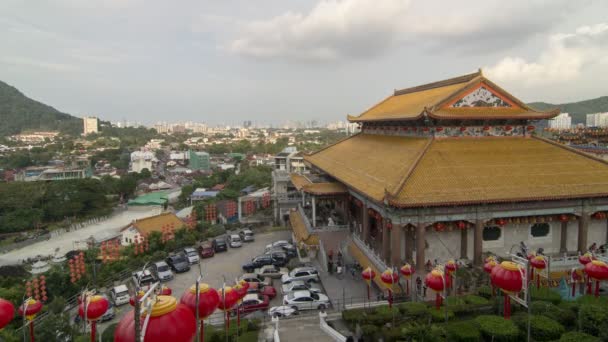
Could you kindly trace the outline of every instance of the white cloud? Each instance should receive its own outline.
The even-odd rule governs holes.
[[[493,0],[480,1],[467,0],[449,3],[433,1],[418,2],[414,3],[408,0],[321,0],[307,13],[289,11],[268,20],[251,22],[245,25],[240,35],[227,46],[229,50],[237,54],[256,57],[274,57],[305,60],[336,60],[346,58],[362,58],[381,54],[396,46],[410,46],[415,49],[443,47],[455,51],[487,51],[511,46],[551,27],[570,9],[566,0],[505,1]]]
[[[584,26],[577,29],[574,33],[566,34],[557,34],[550,37],[546,50],[541,53],[534,62],[521,57],[505,57],[495,65],[486,69],[486,73],[494,80],[508,82],[518,82],[528,85],[551,84],[558,82],[570,81],[578,78],[585,68],[593,64],[608,62],[608,24],[603,23],[592,26]]]

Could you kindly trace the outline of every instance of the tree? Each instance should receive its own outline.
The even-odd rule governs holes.
[[[140,176],[139,174],[140,179],[148,179],[152,177],[152,175],[149,169],[147,168],[143,168],[140,172]]]

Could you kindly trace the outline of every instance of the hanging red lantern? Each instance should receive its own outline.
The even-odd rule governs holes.
[[[393,285],[397,283],[398,283],[398,275],[390,268],[386,270],[381,274],[381,280],[386,287],[387,287],[388,293],[388,298],[389,308],[392,308],[392,297]]]
[[[491,257],[491,258],[486,259],[486,263],[484,265],[484,272],[491,274],[492,270],[497,264],[495,258]]]
[[[506,126],[505,127],[505,131],[507,131],[507,132],[512,130],[514,128],[512,126],[508,125]]]
[[[109,301],[105,297],[97,295],[87,297],[86,310],[86,317],[85,314],[85,303],[80,303],[79,306],[78,313],[81,318],[85,318],[90,322],[91,326],[91,341],[95,342],[96,330],[96,321],[102,317],[108,309],[109,305]]]
[[[228,286],[217,290],[220,300],[218,306],[219,309],[224,311],[226,315],[226,329],[229,329],[229,324],[230,324],[229,320],[230,316],[229,313],[232,309],[235,304],[237,304],[239,298],[238,294],[232,287]]]
[[[520,292],[523,286],[523,282],[522,271],[517,263],[509,261],[504,261],[492,269],[491,278],[493,284],[505,292],[504,297],[504,319],[510,319],[510,294],[516,293]]]
[[[370,292],[371,280],[372,282],[376,275],[376,273],[369,267],[368,267],[362,271],[361,275],[367,285],[367,290],[368,300],[370,300]]]
[[[392,230],[393,226],[391,221],[389,219],[386,224],[387,229]]]
[[[586,264],[584,268],[584,272],[588,275],[589,281],[594,280],[596,281],[595,293],[595,297],[599,297],[599,290],[600,282],[603,281],[608,280],[608,264],[602,261],[598,260],[593,260]]]
[[[489,131],[491,127],[489,126],[484,126],[483,129],[485,131]]]
[[[204,331],[203,333],[204,325],[203,320],[209,317],[219,306],[220,299],[218,291],[206,284],[199,284],[199,292],[198,315],[199,320],[201,320],[201,328],[200,335],[201,341],[203,341]],[[196,315],[197,308],[196,303],[196,285],[194,285],[186,291],[185,291],[180,300],[180,303],[185,305]]]
[[[143,342],[190,341],[194,338],[196,331],[196,323],[194,314],[186,305],[178,304],[176,298],[169,296],[157,296],[152,308],[146,330],[142,332]],[[135,332],[134,311],[131,311],[120,321],[116,327],[114,335],[114,342],[131,342],[135,341]]]
[[[448,260],[445,266],[446,270],[448,274],[449,275],[457,270],[457,266],[456,262],[452,259]]]
[[[446,226],[445,224],[441,222],[438,222],[434,224],[434,227],[436,231],[441,232],[445,230]]]
[[[468,128],[463,126],[461,127],[460,128],[460,132],[465,132],[467,129]]]
[[[500,226],[504,226],[506,224],[506,220],[502,218],[497,219],[495,220],[496,224]]]
[[[568,215],[564,214],[560,214],[559,217],[559,221],[564,222],[570,221],[569,220],[569,219]]]
[[[535,130],[535,126],[531,125],[530,125],[526,127],[527,131],[531,132]]]
[[[425,285],[436,292],[436,297],[435,302],[437,310],[439,310],[442,302],[441,295],[440,293],[444,290],[444,281],[447,287],[447,278],[444,279],[444,272],[439,269],[434,269],[426,275],[425,280]]]
[[[546,268],[547,265],[544,257],[540,255],[537,255],[530,259],[530,263],[533,268],[532,273],[536,273],[537,283],[537,288],[540,288],[540,271]],[[531,275],[532,279],[533,275]]]
[[[422,128],[423,132],[427,133],[425,132],[429,132],[429,127],[424,127]]]
[[[0,330],[6,326],[7,324],[11,322],[14,316],[15,310],[14,305],[9,301],[2,298],[0,298]]]
[[[579,263],[584,266],[593,260],[594,260],[594,258],[592,254],[588,252],[584,254],[579,256]]]
[[[410,286],[409,284],[409,280],[414,273],[415,271],[413,267],[408,263],[404,264],[400,269],[401,274],[404,276],[406,283],[406,295],[409,295]]]
[[[172,294],[172,289],[170,287],[163,285],[160,290],[159,296],[160,295],[167,296],[171,296]]]
[[[31,298],[27,300],[20,306],[18,311],[20,315],[25,317],[28,321],[30,321],[29,325],[30,329],[30,340],[33,342],[35,339],[34,319],[37,314],[41,311],[43,304],[39,301]]]
[[[436,132],[441,132],[445,129],[444,128],[440,126],[435,128]]]
[[[458,229],[463,230],[467,228],[467,225],[465,221],[458,221],[456,225],[457,225]]]

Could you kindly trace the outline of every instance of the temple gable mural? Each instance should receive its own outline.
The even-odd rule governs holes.
[[[511,107],[511,104],[510,104],[498,96],[483,85],[478,88],[472,92],[468,94],[454,103],[451,107],[455,108],[466,107]]]

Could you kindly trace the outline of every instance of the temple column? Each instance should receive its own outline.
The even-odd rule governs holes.
[[[412,227],[408,225],[405,229],[406,229],[404,233],[405,235],[405,260],[409,262],[413,262],[413,252],[415,248],[414,237],[414,232],[410,230]]]
[[[362,207],[362,234],[361,238],[364,243],[367,244],[369,239],[369,228],[370,230],[369,223],[368,207],[364,204]]]
[[[400,267],[401,261],[401,236],[404,228],[400,225],[393,225],[390,236],[391,244],[391,264],[395,266]]]
[[[460,244],[460,258],[464,258],[463,259],[468,257],[468,227],[464,227],[466,228],[460,230],[461,239]]]
[[[390,260],[390,231],[387,226],[387,220],[382,220],[382,258],[387,264]],[[396,230],[395,226],[394,228],[393,226],[392,230]]]
[[[416,269],[421,270],[424,268],[425,262],[425,248],[426,244],[425,239],[426,228],[424,223],[418,223],[416,227]]]
[[[588,229],[589,215],[587,212],[583,211],[579,219],[578,234],[578,251],[581,253],[585,253],[587,250],[588,245],[587,241],[588,233]]]
[[[560,253],[566,253],[567,251],[567,247],[568,233],[567,235],[568,229],[568,221],[564,221],[566,222],[561,222],[560,242]]]
[[[313,228],[316,227],[316,196],[312,196],[312,224]]]
[[[474,256],[473,260],[474,264],[478,266],[483,265],[482,254],[483,250],[483,246],[482,242],[483,238],[483,231],[485,224],[484,220],[479,220],[479,218],[476,222],[474,233]]]

